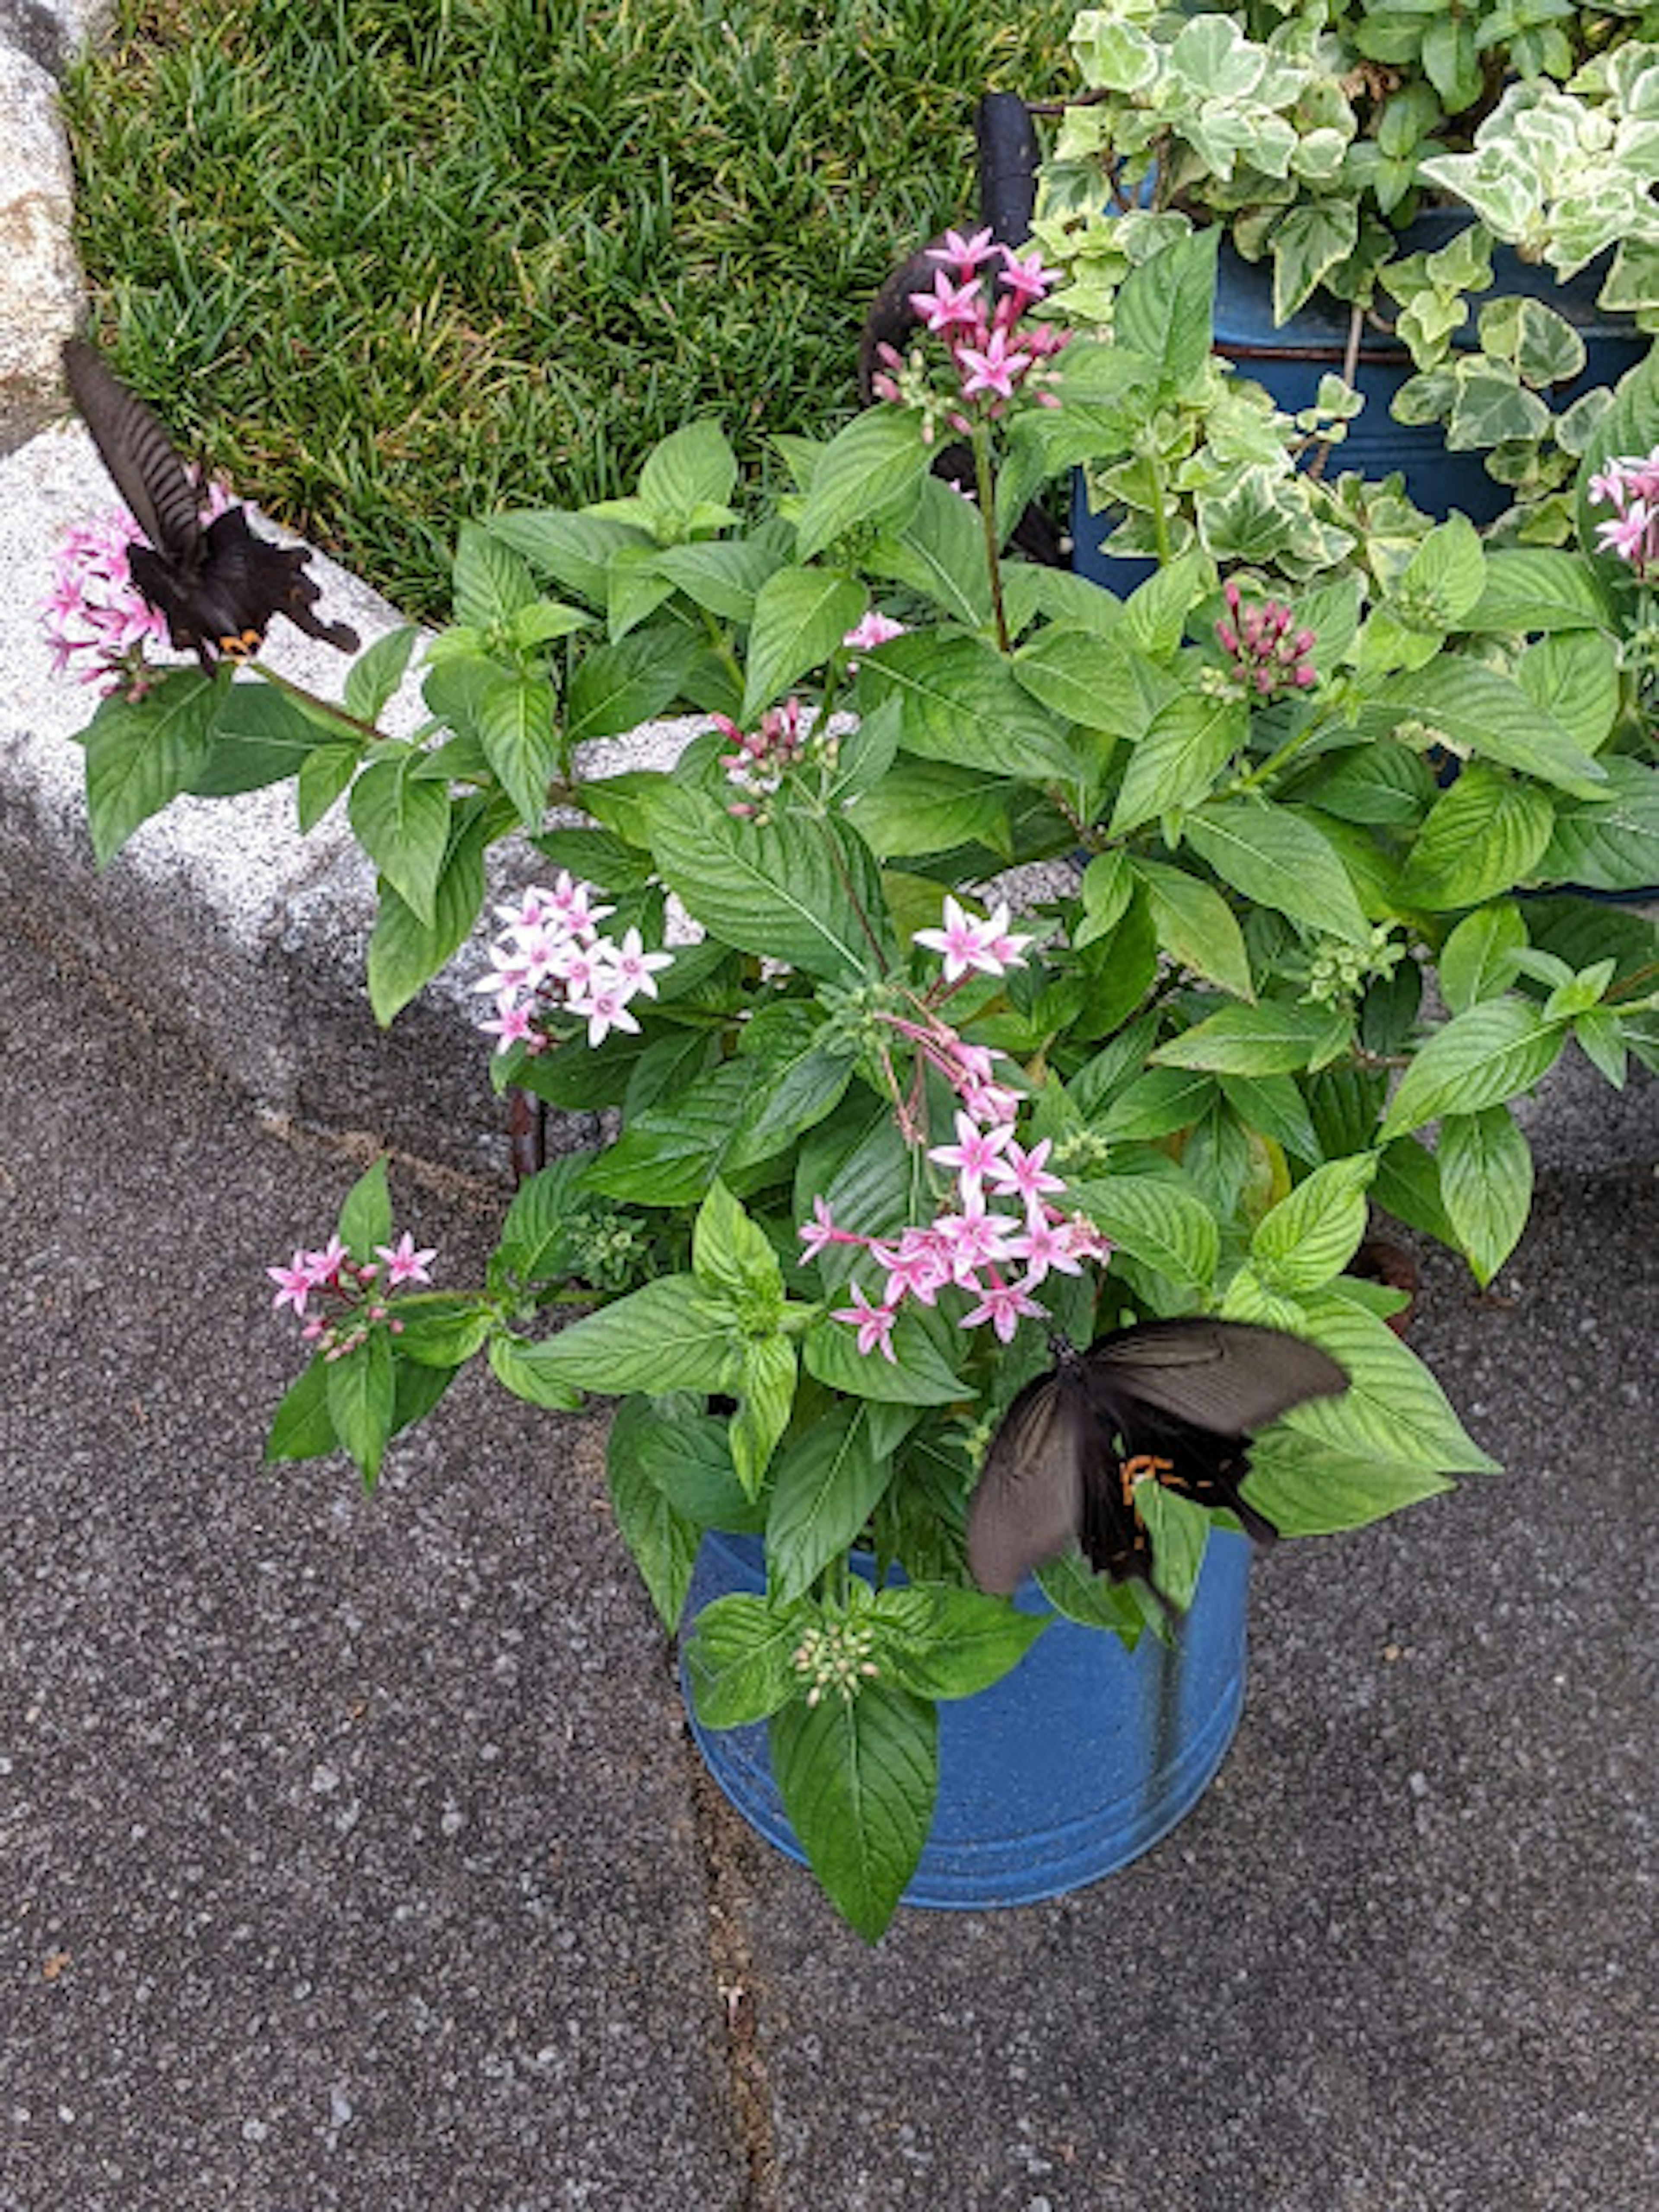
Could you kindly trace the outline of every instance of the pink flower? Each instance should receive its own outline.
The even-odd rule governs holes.
[[[842,641],[843,647],[854,650],[870,650],[907,633],[907,626],[874,609],[866,613],[854,628],[846,633]]]
[[[1012,398],[1017,380],[1033,365],[1035,356],[1028,352],[1008,352],[1008,335],[1002,330],[993,330],[981,349],[965,345],[957,348],[957,361],[968,372],[961,384],[964,398],[983,391],[1004,398]]]
[[[905,1228],[896,1248],[876,1244],[871,1246],[872,1254],[886,1273],[885,1304],[895,1307],[905,1295],[915,1296],[923,1305],[933,1306],[939,1291],[948,1286],[952,1279],[952,1266],[948,1247],[934,1229]]]
[[[405,1231],[396,1247],[374,1247],[378,1257],[386,1262],[388,1286],[395,1288],[407,1282],[425,1283],[431,1281],[426,1264],[435,1257],[435,1248],[417,1251],[413,1244],[412,1236]]]
[[[996,1168],[998,1156],[1013,1139],[1013,1127],[1006,1124],[981,1129],[969,1114],[959,1112],[956,1115],[957,1144],[931,1147],[927,1157],[941,1164],[956,1167],[964,1196],[978,1197],[985,1175]]]
[[[896,1314],[890,1305],[872,1306],[856,1282],[848,1285],[854,1303],[851,1308],[834,1310],[831,1317],[857,1328],[857,1348],[861,1355],[866,1355],[877,1346],[890,1363],[896,1364],[896,1356],[890,1340]]]
[[[828,1203],[821,1195],[813,1200],[814,1220],[800,1226],[797,1232],[805,1249],[802,1255],[803,1262],[813,1261],[829,1244],[859,1241],[834,1224]]]
[[[599,988],[583,996],[572,996],[568,1002],[570,1009],[588,1022],[588,1041],[590,1047],[597,1047],[612,1029],[638,1034],[640,1024],[629,1012],[619,989]]]
[[[337,1287],[342,1270],[350,1256],[337,1233],[332,1236],[324,1249],[304,1255],[313,1285],[319,1290]]]
[[[290,1267],[270,1267],[265,1271],[269,1278],[279,1285],[273,1304],[273,1310],[279,1310],[286,1304],[291,1304],[297,1318],[304,1316],[308,1294],[315,1286],[307,1254],[296,1250]]]
[[[1071,1275],[1081,1274],[1081,1265],[1072,1249],[1073,1240],[1065,1224],[1057,1226],[1041,1215],[1029,1216],[1024,1233],[1009,1242],[1008,1256],[1025,1262],[1027,1284],[1035,1287],[1052,1269]]]
[[[936,271],[932,291],[909,294],[908,303],[915,316],[936,335],[963,325],[971,329],[982,327],[981,312],[976,301],[982,285],[977,276],[954,286],[945,269]]]
[[[942,927],[915,932],[912,941],[944,955],[945,981],[955,982],[972,969],[999,977],[1009,965],[1021,964],[1022,948],[1031,941],[1030,937],[1007,934],[1009,915],[1006,903],[1000,905],[987,922],[975,922],[949,894],[944,900]]]
[[[994,1264],[1010,1256],[1009,1232],[1017,1231],[1021,1225],[1012,1217],[987,1213],[981,1196],[964,1192],[961,1212],[939,1215],[933,1224],[934,1232],[944,1243],[950,1255],[953,1279],[959,1284],[968,1284],[981,1267]]]
[[[927,249],[927,258],[956,267],[959,277],[966,278],[985,263],[996,259],[1002,250],[994,239],[992,230],[987,226],[966,240],[955,228],[946,232],[941,246]]]
[[[497,1054],[507,1051],[514,1043],[529,1040],[532,1033],[532,1012],[528,1005],[516,1004],[504,995],[498,1002],[498,1018],[483,1022],[480,1026],[483,1033],[495,1035],[498,1037]]]
[[[1046,1317],[1047,1310],[1028,1295],[1026,1284],[1022,1280],[1006,1284],[994,1280],[984,1291],[981,1304],[963,1316],[962,1326],[970,1328],[989,1320],[999,1339],[1006,1345],[1012,1340],[1022,1316]]]
[[[1006,1146],[1005,1156],[993,1162],[988,1170],[994,1188],[1000,1194],[1018,1194],[1030,1211],[1039,1209],[1043,1194],[1061,1192],[1066,1187],[1062,1179],[1046,1171],[1045,1165],[1053,1141],[1045,1138],[1028,1152],[1012,1141]]]
[[[1042,299],[1052,288],[1060,282],[1060,272],[1043,267],[1040,252],[1035,250],[1022,258],[1012,246],[1002,246],[1005,266],[1000,283],[1002,293],[1016,296],[1021,309]]]
[[[628,998],[642,992],[653,1000],[659,995],[653,971],[672,965],[673,956],[665,951],[645,952],[640,931],[632,927],[625,933],[620,947],[602,945],[598,949],[605,956],[606,965]]]

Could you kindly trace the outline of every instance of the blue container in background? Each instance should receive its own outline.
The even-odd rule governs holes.
[[[1369,331],[1361,344],[1353,382],[1366,404],[1326,465],[1330,471],[1356,471],[1373,481],[1401,471],[1412,501],[1436,520],[1460,511],[1478,525],[1491,521],[1510,503],[1510,491],[1487,474],[1480,452],[1448,453],[1439,424],[1413,426],[1396,422],[1389,410],[1394,398],[1414,371],[1406,347]],[[1280,410],[1292,414],[1316,404],[1321,378],[1343,371],[1351,317],[1346,304],[1318,294],[1282,328],[1273,326],[1271,263],[1247,263],[1224,241],[1218,256],[1214,349],[1266,389]],[[1547,267],[1524,262],[1509,248],[1493,249],[1493,286],[1472,303],[1520,293],[1544,301],[1573,325],[1587,346],[1587,366],[1578,380],[1552,392],[1558,408],[1598,386],[1610,386],[1644,357],[1650,342],[1624,318],[1595,307],[1606,264],[1600,261],[1564,285]],[[1102,550],[1109,517],[1090,512],[1080,471],[1073,478],[1071,522],[1073,570],[1123,596],[1153,573],[1154,562],[1113,556]],[[1462,210],[1442,210],[1421,216],[1401,237],[1407,252],[1437,251],[1472,221]]]
[[[1219,1766],[1238,1723],[1244,1693],[1246,1613],[1250,1545],[1240,1534],[1212,1531],[1194,1602],[1169,1646],[1148,1632],[1131,1654],[1114,1635],[1056,1618],[1009,1674],[983,1692],[939,1705],[939,1788],[933,1828],[903,1902],[963,1911],[1024,1904],[1063,1894],[1104,1876],[1145,1851],[1191,1810]],[[766,1724],[711,1730],[698,1722],[683,1662],[681,1680],[694,1735],[714,1779],[749,1823],[780,1850],[805,1863],[771,1777]],[[719,1595],[764,1591],[763,1554],[757,1540],[713,1533],[704,1537],[688,1598],[688,1620]],[[1026,1582],[1015,1601],[1029,1612],[1050,1610],[1033,1582]]]

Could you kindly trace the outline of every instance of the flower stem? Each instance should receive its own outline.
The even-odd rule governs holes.
[[[349,714],[343,707],[319,696],[260,661],[250,660],[243,664],[254,674],[307,708],[374,743],[382,742],[386,734],[377,726]]]
[[[990,433],[987,424],[976,424],[972,434],[977,500],[981,513],[988,578],[999,648],[1006,656],[1012,652],[1002,592],[995,508],[995,483],[990,448]]]

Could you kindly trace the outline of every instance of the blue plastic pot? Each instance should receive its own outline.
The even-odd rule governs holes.
[[[1510,503],[1510,491],[1488,475],[1480,452],[1448,453],[1440,425],[1401,425],[1389,413],[1391,401],[1414,371],[1405,346],[1369,332],[1359,351],[1354,384],[1367,403],[1327,466],[1375,480],[1400,471],[1413,503],[1437,520],[1460,511],[1477,524],[1491,520]],[[1315,404],[1322,376],[1342,371],[1348,335],[1347,305],[1319,294],[1280,329],[1273,325],[1271,264],[1246,262],[1224,241],[1219,253],[1215,315],[1215,349],[1267,391],[1280,409],[1291,414]],[[1595,307],[1605,268],[1598,263],[1565,285],[1545,266],[1526,263],[1501,246],[1493,250],[1493,285],[1483,299],[1520,293],[1543,300],[1576,327],[1587,349],[1583,374],[1553,395],[1563,404],[1598,386],[1611,386],[1644,357],[1650,343],[1628,320]],[[1123,596],[1152,573],[1154,563],[1103,552],[1109,518],[1090,512],[1080,471],[1073,478],[1071,520],[1074,570]],[[1446,210],[1425,214],[1401,235],[1407,252],[1438,250],[1472,220],[1464,211]]]
[[[963,1911],[1025,1904],[1065,1893],[1107,1875],[1150,1848],[1194,1807],[1218,1768],[1238,1723],[1243,1700],[1249,1543],[1239,1534],[1212,1533],[1194,1601],[1170,1646],[1147,1634],[1130,1654],[1115,1636],[1056,1618],[1008,1676],[978,1695],[939,1705],[939,1784],[933,1829],[903,1902]],[[698,1722],[683,1665],[682,1683],[694,1735],[714,1779],[746,1820],[781,1850],[805,1863],[772,1780],[765,1724],[714,1731]],[[753,1539],[712,1534],[704,1539],[688,1598],[688,1620],[717,1596],[764,1589],[762,1547]],[[1016,1601],[1032,1613],[1049,1610],[1034,1583],[1025,1583]]]

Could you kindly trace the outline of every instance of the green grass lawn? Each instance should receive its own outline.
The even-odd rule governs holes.
[[[314,537],[413,612],[441,613],[455,523],[505,505],[574,505],[620,493],[653,441],[694,414],[717,416],[750,463],[763,468],[769,434],[832,427],[853,404],[857,333],[868,298],[903,251],[973,210],[973,105],[986,88],[1046,94],[1069,82],[1063,0],[124,0],[114,50],[73,73],[65,98],[78,173],[77,234],[106,344],[181,440],[283,520]]]

